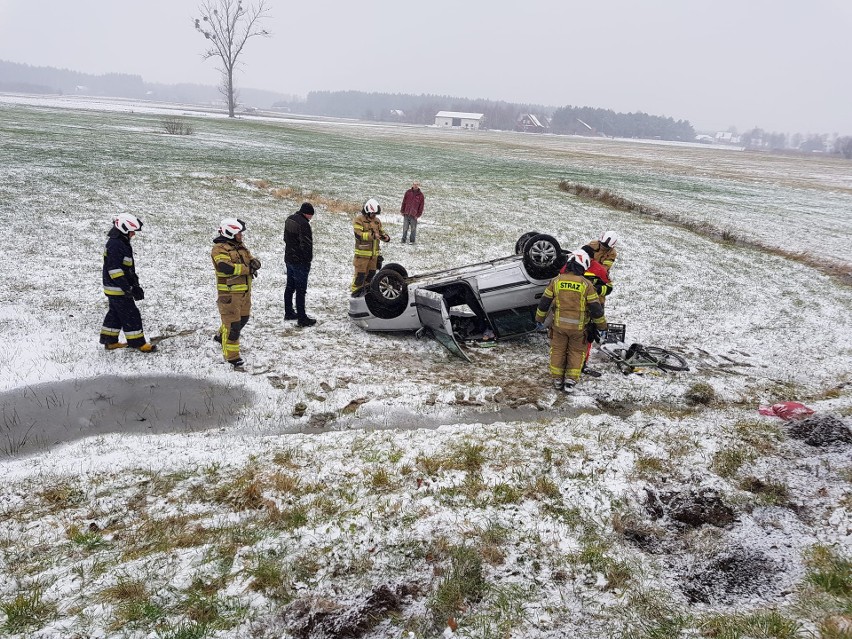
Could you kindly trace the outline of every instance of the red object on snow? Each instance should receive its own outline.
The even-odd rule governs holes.
[[[789,401],[775,404],[771,406],[764,406],[760,407],[758,412],[762,415],[772,416],[776,416],[786,421],[789,420],[801,419],[813,414],[813,410],[798,402]]]

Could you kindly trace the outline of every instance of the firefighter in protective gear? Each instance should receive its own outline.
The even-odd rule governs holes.
[[[243,236],[246,226],[243,221],[235,218],[227,218],[221,221],[218,237],[214,239],[211,256],[217,279],[217,305],[221,318],[221,324],[218,332],[214,339],[221,343],[224,359],[235,368],[243,367],[244,362],[240,354],[240,334],[250,317],[252,281],[261,267],[261,262],[250,253],[243,243]]]
[[[122,213],[113,217],[113,226],[108,233],[108,238],[103,255],[102,279],[104,292],[107,297],[109,309],[104,319],[100,334],[100,343],[109,351],[129,346],[145,353],[155,352],[158,348],[153,344],[147,343],[143,330],[141,314],[135,302],[144,299],[144,293],[137,276],[131,240],[142,227],[142,221],[132,214]],[[118,341],[121,330],[125,332],[126,342]]]
[[[591,258],[590,263],[583,276],[591,282],[595,290],[598,294],[601,306],[605,308],[606,297],[613,291],[613,284],[605,267],[600,263]],[[600,377],[602,373],[589,367],[588,362],[591,351],[592,341],[598,341],[598,330],[592,321],[587,326],[587,340],[586,355],[582,370],[582,373],[593,377]]]
[[[356,297],[361,295],[374,276],[381,263],[380,242],[390,242],[390,236],[384,232],[381,222],[377,216],[382,212],[379,204],[374,198],[370,198],[364,205],[361,212],[353,221],[353,228],[355,240],[354,259],[353,263],[355,272],[351,286],[351,296]]]
[[[535,318],[537,322],[543,322],[551,306],[554,305],[554,318],[552,327],[550,353],[550,372],[554,388],[570,393],[579,379],[586,355],[586,326],[590,319],[599,330],[606,330],[607,325],[602,305],[592,283],[583,276],[591,261],[584,251],[580,250],[572,255],[565,273],[560,273],[548,284],[539,303]]]
[[[619,239],[616,233],[612,231],[603,231],[598,240],[592,240],[581,248],[586,252],[591,260],[599,262],[609,275],[612,266],[617,257],[617,253],[615,247]]]

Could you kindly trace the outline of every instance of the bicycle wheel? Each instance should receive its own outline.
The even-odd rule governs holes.
[[[658,347],[644,347],[642,355],[653,362],[656,366],[664,370],[677,371],[684,371],[689,370],[688,364],[684,358],[674,353]]]

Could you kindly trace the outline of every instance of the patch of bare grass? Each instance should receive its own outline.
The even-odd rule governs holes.
[[[802,628],[799,622],[786,616],[777,610],[762,610],[753,612],[709,615],[701,620],[699,624],[702,635],[706,637],[717,637],[721,639],[735,639],[751,637],[761,637],[777,639],[798,639],[803,636]]]
[[[710,467],[715,473],[724,478],[732,478],[737,474],[742,466],[755,460],[757,456],[754,450],[744,447],[736,446],[723,449],[715,453]]]
[[[642,479],[652,479],[662,474],[670,472],[671,467],[668,461],[659,457],[653,456],[638,455],[635,460],[633,470],[633,476]]]
[[[187,515],[171,515],[161,519],[145,517],[140,525],[123,531],[121,537],[123,544],[122,560],[130,560],[158,552],[167,552],[177,548],[197,547],[207,542],[213,532],[195,523],[195,517]]]
[[[787,437],[779,427],[763,420],[740,420],[734,424],[734,431],[737,437],[744,443],[751,447],[758,453],[764,455],[769,455],[775,453],[779,444]]]
[[[435,629],[441,629],[455,622],[456,617],[481,599],[487,586],[483,570],[482,559],[477,551],[472,546],[455,546],[449,549],[450,566],[441,579],[427,604]]]
[[[293,200],[298,201],[309,201],[316,207],[321,207],[327,211],[332,213],[351,214],[357,214],[361,209],[361,203],[352,202],[326,196],[314,190],[307,191],[298,187],[272,187],[268,182],[264,180],[265,186],[260,188],[267,190],[271,196],[277,199]]]
[[[250,466],[230,481],[220,484],[214,492],[214,500],[237,510],[259,510],[269,505],[268,500],[263,497],[263,482],[256,467]]]
[[[789,494],[789,489],[787,485],[782,482],[767,480],[762,480],[756,477],[750,475],[743,478],[739,483],[739,487],[743,490],[750,492],[759,496],[761,503],[768,505],[783,505],[788,502]]]
[[[19,634],[39,629],[56,616],[57,612],[56,605],[43,599],[43,594],[41,586],[36,585],[18,592],[13,598],[0,601],[0,609],[5,615],[6,619],[0,627],[1,630],[10,634]]]
[[[44,503],[48,505],[54,512],[78,505],[82,502],[85,496],[82,490],[79,487],[63,482],[52,485],[37,493]]]

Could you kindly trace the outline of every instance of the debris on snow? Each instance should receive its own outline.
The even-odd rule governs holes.
[[[807,417],[807,418],[791,423],[788,430],[790,436],[814,447],[824,447],[839,443],[848,444],[852,443],[852,431],[843,421],[831,415]]]

